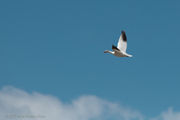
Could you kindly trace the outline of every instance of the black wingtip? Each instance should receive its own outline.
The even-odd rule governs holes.
[[[126,34],[124,30],[121,31],[123,41],[127,41],[127,39]]]
[[[119,52],[119,49],[114,45],[112,45],[112,49],[114,50],[118,50]]]
[[[121,33],[125,33],[124,29],[123,31],[122,29]]]

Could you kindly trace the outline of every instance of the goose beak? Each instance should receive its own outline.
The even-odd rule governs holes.
[[[103,52],[106,53],[107,53],[107,49],[106,51]]]

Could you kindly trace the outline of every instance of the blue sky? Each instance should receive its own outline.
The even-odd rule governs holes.
[[[59,1],[36,0],[26,1],[21,0],[12,1],[0,1],[0,13],[1,17],[0,22],[0,74],[0,88],[9,85],[30,92],[37,91],[43,94],[49,94],[55,96],[64,101],[69,101],[82,95],[94,95],[107,100],[118,102],[136,109],[140,111],[147,116],[153,116],[157,115],[162,111],[167,109],[172,106],[176,111],[180,111],[180,97],[179,92],[180,76],[179,72],[180,64],[179,43],[180,45],[179,34],[180,22],[179,6],[180,2],[177,0],[172,1],[168,0],[160,1],[146,1],[142,0],[134,1],[127,0],[99,1],[85,1],[81,0],[73,1],[67,1],[63,0]],[[111,44],[116,44],[119,38],[121,30],[125,30],[127,34],[128,44],[127,52],[133,55],[133,58],[117,58],[111,55],[105,54],[102,52],[107,49],[111,49]]]

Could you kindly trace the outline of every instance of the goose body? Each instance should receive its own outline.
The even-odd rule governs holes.
[[[113,56],[122,57],[132,57],[132,55],[126,53],[127,45],[127,38],[125,32],[126,31],[122,31],[119,39],[117,47],[114,45],[112,45],[112,51],[106,50],[105,49],[104,53],[109,53],[115,55]]]

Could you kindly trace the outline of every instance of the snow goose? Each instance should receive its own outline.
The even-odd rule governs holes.
[[[122,31],[118,42],[117,47],[114,45],[112,45],[112,50],[114,51],[105,50],[104,53],[109,53],[115,55],[113,56],[122,57],[132,57],[132,55],[126,53],[127,45],[127,38],[125,32],[126,31]]]

